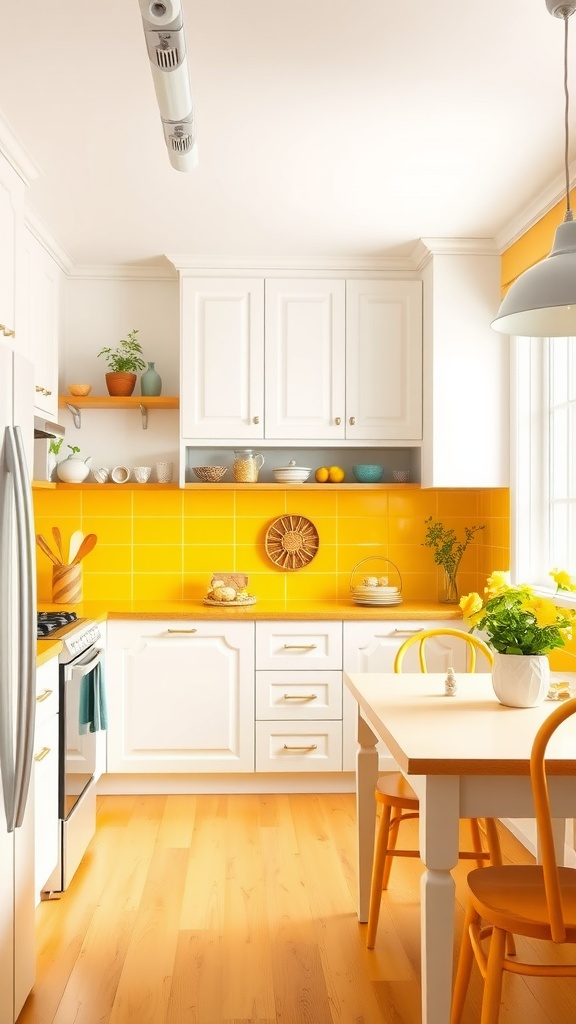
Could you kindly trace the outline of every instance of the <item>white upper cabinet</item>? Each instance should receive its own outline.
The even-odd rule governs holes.
[[[422,439],[422,287],[419,281],[347,280],[346,285],[346,438],[350,440],[386,440],[417,441]]]
[[[25,300],[24,308],[25,330],[29,355],[33,362],[35,373],[35,408],[38,413],[57,421],[58,398],[59,315],[60,309],[61,272],[54,260],[33,234],[26,228],[24,235],[24,249],[23,272]]]
[[[25,188],[24,183],[0,152],[0,342],[18,350],[18,340],[17,331],[20,326],[18,322],[18,279],[21,250]]]
[[[264,283],[262,279],[206,278],[184,278],[181,285],[181,398],[182,436],[187,439],[199,438],[256,440],[264,436]]]
[[[419,442],[422,436],[422,287],[419,281],[350,280],[317,277],[256,279],[184,277],[182,281],[182,436],[186,439],[341,441],[353,443],[366,441]]]
[[[345,437],[345,281],[318,279],[266,280],[265,292],[265,437],[271,439],[340,439]]]

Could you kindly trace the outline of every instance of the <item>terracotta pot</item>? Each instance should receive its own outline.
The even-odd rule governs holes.
[[[136,384],[137,376],[135,373],[125,372],[108,372],[105,376],[108,392],[110,396],[122,396],[124,397],[132,395]]]

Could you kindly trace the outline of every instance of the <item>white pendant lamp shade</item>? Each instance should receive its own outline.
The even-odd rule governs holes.
[[[509,289],[491,326],[497,331],[510,335],[533,337],[563,337],[576,336],[576,221],[566,221],[557,227],[553,247],[549,256],[523,273]]]
[[[576,228],[570,204],[569,151],[568,37],[568,27],[569,19],[576,9],[576,4],[560,0],[546,0],[546,6],[550,14],[564,21],[564,88],[565,102],[564,123],[565,131],[564,164],[566,199],[566,211],[564,221],[556,230],[553,247],[549,256],[523,273],[509,289],[491,326],[497,331],[510,335],[529,337],[565,337],[576,336]]]

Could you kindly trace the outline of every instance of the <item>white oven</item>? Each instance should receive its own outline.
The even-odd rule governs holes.
[[[103,651],[98,645],[101,635],[97,624],[87,619],[69,618],[75,613],[44,613],[43,623],[50,616],[59,623],[58,627],[42,632],[62,641],[63,649],[59,656],[59,746],[58,761],[59,773],[58,806],[60,833],[59,865],[47,882],[41,897],[45,899],[66,890],[96,830],[96,786],[97,732],[106,728],[106,705],[103,669]],[[66,622],[62,623],[63,614],[67,616]]]

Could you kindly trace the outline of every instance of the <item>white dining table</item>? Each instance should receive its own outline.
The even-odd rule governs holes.
[[[345,682],[358,704],[358,743],[356,775],[358,847],[358,919],[367,922],[374,844],[376,807],[374,791],[378,773],[377,740],[382,739],[420,799],[419,846],[425,869],[421,882],[421,942],[422,1024],[449,1024],[454,950],[455,887],[450,870],[457,864],[459,819],[472,817],[535,818],[529,775],[530,748],[539,726],[558,704],[548,700],[535,708],[511,708],[500,704],[493,691],[490,674],[456,673],[456,692],[452,697],[445,694],[445,674],[344,673]],[[548,748],[547,762],[559,862],[564,854],[565,819],[576,815],[576,716],[571,717],[554,733]]]

